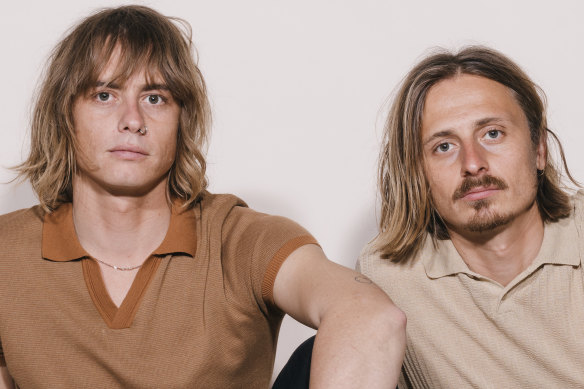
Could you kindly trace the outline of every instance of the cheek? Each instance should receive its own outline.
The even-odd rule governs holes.
[[[177,147],[176,142],[177,144],[177,131],[171,131],[169,135],[164,139],[164,150],[162,150],[162,153],[165,157],[165,161],[168,166],[172,165],[175,160]]]
[[[73,111],[73,131],[79,150],[82,150],[87,153],[90,153],[96,149],[103,137],[99,133],[100,129],[105,128],[111,124],[102,119],[95,119],[87,109],[84,109],[84,105],[78,103]],[[96,127],[96,123],[100,123],[100,127]]]
[[[75,130],[76,144],[77,142],[76,153],[76,159],[83,164],[87,165],[95,161],[99,154],[98,151],[104,149],[103,141],[98,137],[96,132],[88,128],[79,127]]]
[[[438,198],[443,198],[444,194],[448,192],[450,188],[453,175],[449,174],[448,170],[443,168],[431,167],[426,164],[424,171],[430,190],[436,200]]]
[[[429,180],[430,191],[433,201],[436,206],[440,208],[440,205],[448,202],[447,199],[449,199],[454,191],[454,188],[451,188],[451,186],[446,184],[447,182],[439,180],[433,179],[435,180]]]
[[[81,167],[87,166],[92,159],[93,152],[96,148],[95,141],[93,138],[92,133],[89,129],[85,128],[81,122],[77,122],[77,124],[74,129],[74,133],[76,144],[75,154],[77,162]]]
[[[170,147],[167,151],[166,156],[167,154],[166,164],[169,169],[175,161],[176,157],[176,147]]]
[[[524,171],[521,176],[526,178],[524,183],[525,187],[532,187],[536,190],[538,183],[538,165],[537,156],[535,152],[529,154],[526,160],[527,162],[523,161]]]
[[[500,158],[498,167],[510,180],[513,178],[521,180],[523,178],[530,181],[533,179],[537,179],[537,154],[535,149],[530,145],[523,147],[518,147],[506,153],[507,158]],[[513,158],[509,158],[509,156],[513,156]]]

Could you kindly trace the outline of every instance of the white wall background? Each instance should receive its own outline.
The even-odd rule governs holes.
[[[491,0],[482,2],[457,0],[425,1],[359,0],[349,1],[189,0],[167,1],[157,0],[139,3],[153,7],[165,14],[182,17],[192,24],[201,67],[208,84],[214,115],[214,129],[208,157],[211,191],[236,193],[255,209],[294,218],[313,233],[331,259],[352,268],[360,249],[376,232],[375,166],[386,101],[407,70],[432,46],[454,48],[477,43],[490,45],[515,59],[548,94],[550,127],[563,139],[569,163],[576,178],[584,179],[584,133],[583,118],[584,6],[580,1]],[[5,184],[15,175],[5,168],[21,161],[27,153],[27,126],[33,91],[50,50],[72,24],[99,7],[125,4],[119,1],[57,0],[11,2],[0,7],[0,114],[0,214],[34,204],[36,200],[28,185]],[[275,369],[279,370],[295,347],[314,332],[287,318],[282,327]]]

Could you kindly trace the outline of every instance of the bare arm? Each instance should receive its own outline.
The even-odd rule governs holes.
[[[0,367],[0,389],[14,389],[14,384],[12,379],[6,367],[7,366],[4,366]]]
[[[277,276],[274,287],[274,300],[281,309],[304,324],[318,329],[312,358],[310,388],[396,388],[405,349],[405,316],[391,301],[386,294],[365,277],[354,271],[329,261],[317,245],[307,245],[295,250],[284,263]]]

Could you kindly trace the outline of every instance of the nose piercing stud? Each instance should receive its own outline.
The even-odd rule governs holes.
[[[148,131],[147,126],[143,126],[145,127],[142,129],[138,129],[138,131],[141,135],[145,135]]]

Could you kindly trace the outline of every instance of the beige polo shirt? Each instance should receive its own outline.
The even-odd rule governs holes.
[[[192,210],[182,212],[174,206],[166,239],[145,261],[120,308],[113,303],[105,287],[98,264],[80,245],[74,230],[71,204],[65,204],[47,216],[37,207],[0,216],[0,362],[6,366],[20,388],[267,388],[270,381],[278,331],[283,314],[274,304],[272,295],[274,280],[282,263],[296,248],[315,241],[304,229],[288,219],[255,212],[234,196],[207,194]]]
[[[399,388],[573,388],[584,387],[584,277],[581,262],[584,245],[583,195],[579,194],[574,198],[575,210],[573,216],[556,223],[546,224],[543,243],[538,255],[530,266],[505,287],[470,270],[449,240],[438,242],[438,247],[434,248],[429,238],[418,257],[406,263],[396,264],[380,258],[370,245],[363,250],[357,268],[380,286],[407,315],[407,348]]]

